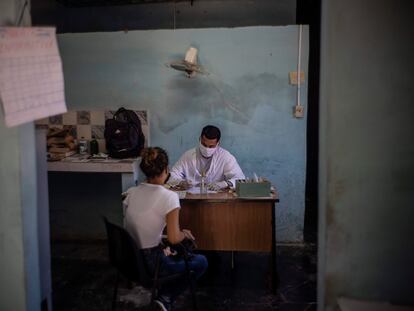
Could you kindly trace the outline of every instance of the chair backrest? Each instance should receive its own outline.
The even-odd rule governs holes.
[[[107,233],[109,256],[110,262],[129,280],[139,283],[145,287],[152,287],[152,279],[148,272],[145,260],[135,241],[128,232],[123,228],[108,221],[106,217],[104,219]]]

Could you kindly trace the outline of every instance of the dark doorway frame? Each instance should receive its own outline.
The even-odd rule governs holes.
[[[309,24],[309,57],[308,80],[308,100],[307,123],[307,154],[305,200],[304,235],[304,241],[310,243],[317,243],[318,221],[318,178],[319,136],[319,92],[320,70],[320,56],[321,0],[297,0],[297,15],[296,24]]]

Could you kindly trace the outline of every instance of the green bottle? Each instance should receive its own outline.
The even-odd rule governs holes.
[[[97,141],[94,136],[92,136],[92,140],[90,142],[90,151],[91,155],[94,155],[99,153],[99,146]]]

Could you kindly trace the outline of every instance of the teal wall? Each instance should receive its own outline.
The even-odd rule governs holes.
[[[414,132],[413,78],[414,66],[413,58],[414,52],[412,18],[414,3],[409,1],[350,1],[331,0],[323,2],[322,19],[320,125],[320,190],[319,270],[318,294],[319,310],[336,310],[337,297],[344,296],[360,299],[389,301],[398,304],[414,304],[414,238],[414,146],[412,136]]]
[[[0,310],[40,310],[39,270],[36,204],[36,167],[34,131],[33,123],[13,128],[5,128],[3,109],[0,109],[0,139],[1,143],[0,154],[0,196],[1,200],[0,207]],[[0,26],[13,26],[20,14],[24,1],[2,0],[0,4]],[[30,9],[30,2],[23,19],[22,25],[30,25],[30,17],[28,13]]]
[[[5,310],[25,310],[25,300],[21,297],[25,297],[24,260],[23,231],[22,214],[20,174],[20,164],[19,159],[21,150],[20,143],[19,128],[9,129],[5,128],[3,113],[1,109],[0,116],[0,139],[7,148],[0,148],[0,161],[1,165],[0,176],[0,195],[2,203],[0,209],[0,252],[3,256],[0,256],[0,309]]]
[[[277,209],[277,236],[279,241],[301,241],[303,236],[306,140],[306,119],[293,119],[292,109],[296,101],[296,88],[288,84],[288,72],[296,70],[298,31],[298,26],[280,27],[253,27],[226,29],[192,29],[138,31],[107,33],[59,34],[59,46],[63,62],[67,105],[72,110],[113,109],[123,106],[136,109],[149,109],[150,119],[151,144],[162,146],[168,150],[172,164],[186,150],[196,145],[202,126],[210,123],[219,126],[223,132],[222,145],[235,155],[246,175],[251,176],[253,172],[269,178],[278,188],[280,195],[280,203]],[[182,59],[189,45],[199,48],[199,61],[211,75],[188,79],[183,74],[165,66],[169,61]],[[308,61],[308,28],[304,27],[302,63],[306,74]],[[301,102],[306,106],[307,96],[307,83],[304,83]]]

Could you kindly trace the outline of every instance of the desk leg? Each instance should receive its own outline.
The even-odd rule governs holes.
[[[278,280],[277,266],[276,251],[276,217],[275,204],[273,204],[272,207],[272,240],[271,261],[271,289],[273,294],[277,294]]]
[[[136,182],[135,178],[136,178],[133,173],[123,173],[121,174],[122,182],[122,192],[128,191],[127,190],[131,187],[136,186]]]
[[[122,192],[128,191],[127,190],[131,187],[136,186],[137,180],[137,176],[134,171],[134,173],[123,173],[121,174],[122,186]],[[122,217],[124,223],[125,210],[125,207],[123,205],[122,210]]]

